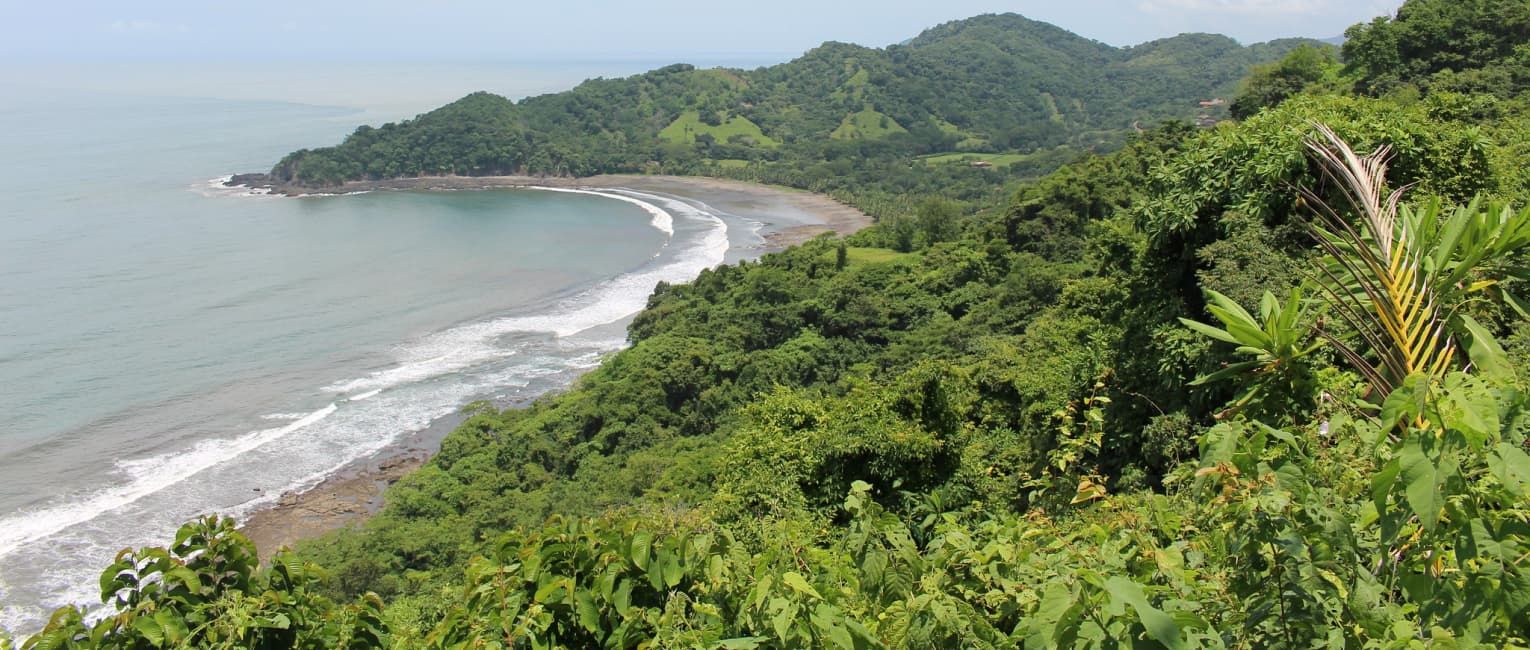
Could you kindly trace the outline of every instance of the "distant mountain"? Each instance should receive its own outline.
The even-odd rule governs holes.
[[[339,146],[291,153],[272,170],[277,181],[309,186],[332,185],[348,180],[443,174],[484,175],[514,173],[573,175],[627,171],[687,170],[703,159],[764,162],[908,156],[951,151],[1022,152],[1064,144],[1107,146],[1137,122],[1195,118],[1198,100],[1230,95],[1252,65],[1275,60],[1304,40],[1285,40],[1245,47],[1224,36],[1189,34],[1120,49],[1017,14],[987,15],[939,25],[902,44],[877,49],[830,41],[785,64],[749,70],[674,65],[627,78],[590,80],[569,91],[515,102],[480,92],[406,122],[359,129]]]

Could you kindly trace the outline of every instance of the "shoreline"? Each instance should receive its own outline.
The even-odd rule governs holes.
[[[474,177],[427,177],[382,181],[354,182],[321,193],[300,193],[292,189],[253,185],[287,197],[332,196],[375,191],[442,191],[506,189],[542,187],[599,191],[624,190],[662,194],[701,202],[717,210],[762,224],[758,234],[764,241],[762,248],[748,249],[730,241],[729,255],[752,257],[781,250],[830,232],[847,235],[870,225],[873,219],[859,210],[823,195],[795,189],[706,177],[605,175],[585,178],[543,178],[516,176]],[[439,448],[441,441],[467,417],[460,412],[440,418],[396,445],[349,464],[307,489],[285,492],[272,504],[246,514],[238,529],[256,544],[262,562],[269,560],[279,549],[343,528],[360,525],[384,506],[384,490],[425,464]],[[225,186],[250,186],[235,175]],[[526,403],[495,404],[497,408],[524,407]]]
[[[362,523],[384,506],[383,495],[387,488],[422,466],[439,449],[442,439],[467,418],[461,411],[434,420],[426,429],[409,436],[407,440],[350,463],[306,489],[285,492],[273,503],[244,514],[237,529],[255,544],[260,562],[267,562],[279,550],[338,529]],[[522,403],[496,406],[523,406]]]
[[[873,218],[856,208],[824,195],[793,188],[702,176],[607,174],[585,177],[546,177],[515,175],[485,176],[426,176],[370,181],[350,181],[333,188],[310,188],[273,183],[266,174],[235,174],[221,185],[229,188],[244,187],[267,194],[294,198],[339,196],[380,191],[460,191],[545,188],[603,191],[625,189],[666,192],[682,198],[696,199],[711,204],[703,195],[733,194],[746,197],[772,199],[790,204],[801,214],[817,215],[818,223],[798,223],[791,226],[765,229],[766,252],[774,252],[811,239],[826,232],[848,235],[870,225]]]

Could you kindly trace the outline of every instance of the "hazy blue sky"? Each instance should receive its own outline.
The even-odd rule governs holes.
[[[1337,36],[1350,24],[1395,10],[1401,0],[774,0],[743,2],[691,0],[570,0],[562,2],[515,2],[507,0],[270,0],[244,1],[0,0],[0,57],[11,60],[198,59],[206,61],[281,60],[344,61],[369,60],[479,60],[526,61],[556,59],[607,60],[621,58],[725,61],[730,57],[785,59],[828,39],[878,46],[899,42],[938,22],[992,12],[1017,12],[1114,45],[1128,45],[1190,31],[1223,33],[1247,43],[1289,36]]]

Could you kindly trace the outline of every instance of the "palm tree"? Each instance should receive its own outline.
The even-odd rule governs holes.
[[[1450,210],[1435,198],[1408,205],[1401,201],[1408,188],[1387,189],[1385,180],[1390,151],[1385,145],[1361,157],[1328,126],[1314,123],[1315,134],[1306,144],[1328,182],[1343,195],[1345,211],[1324,200],[1315,189],[1300,188],[1303,201],[1316,215],[1308,227],[1326,255],[1315,269],[1310,283],[1324,299],[1320,303],[1348,327],[1330,329],[1320,315],[1311,326],[1296,291],[1286,302],[1266,294],[1257,318],[1224,296],[1209,291],[1208,310],[1223,324],[1221,328],[1181,319],[1189,328],[1234,345],[1252,358],[1197,381],[1203,383],[1249,373],[1257,380],[1235,407],[1258,394],[1281,390],[1273,381],[1289,381],[1290,374],[1315,347],[1306,344],[1312,333],[1322,337],[1372,384],[1374,398],[1381,402],[1411,374],[1438,376],[1464,365],[1460,342],[1465,341],[1469,363],[1488,364],[1497,348],[1489,332],[1470,315],[1474,311],[1492,311],[1504,304],[1525,317],[1524,304],[1512,292],[1516,283],[1530,279],[1530,269],[1516,259],[1530,243],[1530,208],[1517,211],[1506,204],[1477,201]]]
[[[1334,348],[1371,382],[1381,399],[1392,392],[1404,378],[1416,373],[1439,376],[1459,365],[1459,338],[1476,345],[1489,344],[1487,332],[1469,314],[1478,303],[1504,303],[1523,314],[1522,304],[1511,292],[1512,284],[1530,276],[1513,258],[1530,243],[1530,209],[1516,211],[1503,204],[1484,204],[1480,199],[1451,211],[1436,199],[1407,206],[1401,200],[1408,188],[1387,189],[1384,182],[1391,149],[1385,146],[1361,157],[1327,125],[1314,124],[1317,135],[1306,143],[1330,183],[1337,185],[1359,224],[1355,225],[1309,187],[1299,190],[1317,217],[1308,225],[1327,257],[1319,266],[1315,284],[1326,297],[1329,308],[1351,328],[1352,338],[1322,331]]]

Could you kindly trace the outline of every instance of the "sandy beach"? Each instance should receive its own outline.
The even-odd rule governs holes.
[[[736,252],[745,258],[780,250],[829,232],[848,235],[871,224],[873,219],[861,211],[825,196],[798,190],[714,178],[663,176],[607,175],[587,178],[545,178],[514,176],[486,177],[434,177],[351,183],[317,194],[340,194],[376,191],[418,191],[483,190],[538,186],[598,190],[625,189],[673,196],[705,203],[713,208],[763,224],[759,234],[766,240],[763,248]],[[271,507],[254,512],[243,520],[241,530],[256,543],[263,561],[283,547],[347,526],[358,525],[381,508],[385,489],[425,463],[446,435],[464,419],[460,414],[437,420],[427,429],[409,437],[406,444],[390,448],[352,464],[305,491],[285,493]],[[311,193],[291,188],[272,188],[272,192],[295,196]]]
[[[271,184],[263,173],[232,177],[234,185],[245,183],[272,193],[295,197],[350,194],[359,192],[477,190],[535,187],[570,188],[595,190],[624,189],[664,193],[705,202],[717,208],[760,219],[766,223],[764,231],[770,248],[776,250],[805,241],[825,232],[848,234],[872,224],[872,218],[857,209],[826,196],[792,188],[705,177],[618,174],[586,177],[486,176],[430,176],[372,181],[351,181],[339,186],[321,189]]]

